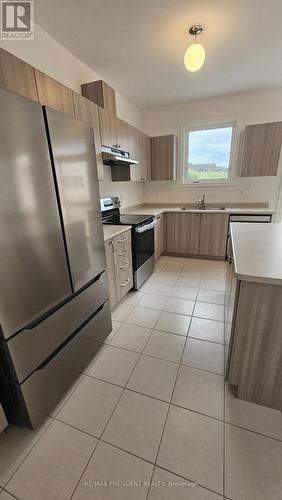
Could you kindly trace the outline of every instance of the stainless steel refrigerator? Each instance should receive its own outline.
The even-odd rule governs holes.
[[[1,285],[0,306],[1,399],[9,419],[19,424],[33,427],[47,415],[53,414],[93,360],[100,343],[111,330],[111,324],[105,259],[94,141],[92,129],[81,122],[0,88],[0,281]]]

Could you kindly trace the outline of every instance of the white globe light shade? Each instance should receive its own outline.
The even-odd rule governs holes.
[[[187,49],[184,56],[184,64],[187,70],[194,72],[198,71],[203,65],[205,61],[205,50],[204,48],[201,44],[195,43],[191,45],[187,48]]]

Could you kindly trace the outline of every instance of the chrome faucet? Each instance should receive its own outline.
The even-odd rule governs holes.
[[[206,205],[205,201],[206,197],[204,193],[202,196],[203,197],[198,200],[198,205],[200,209],[205,210],[206,210]]]

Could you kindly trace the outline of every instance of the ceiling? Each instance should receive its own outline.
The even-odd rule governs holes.
[[[282,0],[81,0],[35,0],[35,21],[47,32],[100,75],[106,81],[138,106],[147,107],[162,105],[194,99],[250,90],[282,86]],[[197,23],[204,25],[204,32],[199,39],[206,49],[206,63],[198,73],[188,73],[183,64],[183,56],[187,47],[194,39],[186,34],[186,28]]]

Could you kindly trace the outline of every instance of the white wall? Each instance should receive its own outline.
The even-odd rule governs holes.
[[[226,121],[236,121],[239,132],[248,124],[260,123],[274,121],[282,121],[282,88],[273,90],[250,92],[237,94],[215,98],[197,100],[163,107],[143,109],[141,113],[142,129],[150,135],[157,135],[174,134],[180,137],[180,125],[186,122],[209,121],[219,120]],[[144,200],[148,203],[160,202],[187,203],[196,201],[202,193],[206,193],[208,202],[269,202],[270,208],[276,208],[282,169],[282,164],[280,160],[279,177],[241,178],[236,175],[232,186],[205,186],[178,187],[178,182],[146,182],[144,189]]]
[[[80,84],[104,78],[86,65],[65,48],[39,26],[35,24],[35,39],[26,41],[6,41],[0,40],[0,46],[40,70],[69,87],[76,92],[81,93]],[[100,182],[100,191],[102,195],[120,195],[122,199],[123,208],[143,202],[143,183],[132,182],[112,183],[109,168],[104,167],[105,173],[105,180]],[[140,109],[124,97],[121,93],[116,92],[116,97],[117,115],[132,125],[140,129],[141,119]],[[111,85],[111,82],[106,82]]]

